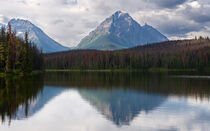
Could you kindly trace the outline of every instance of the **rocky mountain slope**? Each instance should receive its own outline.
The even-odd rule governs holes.
[[[149,43],[153,43],[165,41],[168,41],[168,38],[162,34],[157,30],[151,26],[146,24],[142,26],[133,19],[128,13],[124,13],[120,11],[115,12],[112,16],[108,18],[93,31],[81,41],[77,47],[79,49],[90,49],[109,50],[120,49],[124,48],[128,48]]]

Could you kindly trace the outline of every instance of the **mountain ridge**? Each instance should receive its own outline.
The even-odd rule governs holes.
[[[69,50],[70,48],[64,46],[60,44],[51,38],[41,29],[29,21],[28,20],[18,19],[12,19],[8,22],[11,24],[12,28],[12,30],[17,32],[17,36],[24,39],[24,32],[28,31],[29,40],[34,43],[37,47],[43,50],[43,52],[47,53],[61,51]]]
[[[80,43],[78,44],[77,48],[80,49],[90,49],[109,50],[120,49],[124,48],[128,48],[149,43],[153,43],[165,41],[168,41],[168,38],[166,37],[153,27],[146,24],[142,26],[133,19],[128,13],[124,13],[120,11],[117,11],[111,16],[104,21],[93,31],[89,33],[89,35],[82,39]],[[102,41],[105,39],[107,41]],[[110,48],[113,47],[115,48]]]

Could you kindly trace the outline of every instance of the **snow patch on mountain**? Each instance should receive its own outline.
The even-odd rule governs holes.
[[[27,31],[29,39],[32,42],[39,48],[43,50],[43,52],[47,53],[61,51],[69,50],[69,48],[67,47],[62,46],[62,45],[55,41],[46,34],[38,27],[31,23],[30,21],[21,19],[13,19],[8,22],[11,24],[12,28],[12,30],[17,32],[17,36],[23,39],[24,39],[24,35],[26,31]]]

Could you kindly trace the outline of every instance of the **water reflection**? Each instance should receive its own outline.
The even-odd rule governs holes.
[[[44,79],[43,75],[35,75],[37,76],[17,77],[7,77],[3,79],[0,79],[1,86],[0,89],[0,114],[2,121],[3,124],[6,119],[10,124],[11,120],[20,120],[29,117],[33,116],[34,114],[43,108],[46,103],[47,103],[56,96],[68,89],[64,88],[60,88],[51,86],[50,87],[46,86],[44,88]]]
[[[180,75],[180,73],[141,73],[137,72],[129,73],[109,73],[105,73],[101,72],[97,73],[88,72],[84,73],[77,73],[60,72],[56,73],[49,73],[45,75],[45,85],[51,85],[58,86],[75,88],[92,89],[130,89],[134,90],[142,91],[146,93],[152,93],[164,95],[166,96],[171,95],[190,97],[199,98],[197,99],[209,98],[210,96],[210,80],[208,79],[195,79],[179,77],[173,77],[177,75],[181,76]]]
[[[27,106],[23,104],[17,109],[15,114],[15,118],[12,119],[23,119],[27,117],[31,117],[32,116],[42,109],[45,105],[47,103],[51,100],[56,96],[60,94],[66,90],[65,88],[49,87],[47,87],[47,86],[43,88],[41,92],[39,92],[36,98],[31,101],[31,99],[28,103]],[[26,111],[27,113],[27,114],[25,113]]]
[[[43,112],[53,112],[53,115],[46,117],[52,117],[56,122],[62,118],[73,123],[65,123],[75,125],[75,123],[80,126],[84,126],[79,124],[83,120],[89,122],[87,125],[97,125],[93,122],[87,120],[90,118],[85,117],[84,112],[95,109],[109,121],[110,121],[119,128],[122,129],[124,125],[134,128],[132,123],[136,123],[138,120],[137,125],[139,126],[143,123],[147,123],[150,121],[157,119],[162,119],[162,121],[166,121],[163,117],[171,117],[177,121],[189,112],[196,114],[195,122],[199,123],[203,123],[210,120],[209,116],[210,108],[205,106],[209,104],[210,90],[210,82],[208,79],[204,79],[177,77],[170,77],[176,74],[160,73],[93,73],[89,72],[83,73],[61,73],[47,73],[43,76],[19,77],[15,78],[8,77],[0,80],[0,114],[3,122],[9,122],[12,120],[21,120],[26,117],[25,121],[30,122],[28,118],[35,118],[33,117],[36,113],[40,117],[39,121],[46,119],[44,116],[39,114]],[[63,96],[63,93],[69,93],[58,102],[57,101],[56,96]],[[96,113],[92,113],[92,117],[97,121],[99,118]],[[47,103],[54,103],[54,105],[44,110]],[[84,108],[82,108],[75,106],[76,102],[80,105],[85,104]],[[66,126],[64,121],[63,122],[59,122],[56,124]],[[79,116],[73,117],[70,110],[76,114]],[[60,110],[54,110],[60,104]],[[87,105],[91,105],[91,109],[88,108]],[[170,129],[168,126],[164,129]],[[14,125],[12,129],[16,129]],[[86,101],[83,104],[82,100]],[[205,105],[200,103],[205,102]],[[144,122],[140,119],[145,119]],[[136,130],[142,128],[135,128]],[[76,95],[78,97],[72,97]]]
[[[95,107],[104,115],[110,120],[114,122],[115,124],[119,126],[124,125],[129,125],[129,122],[133,120],[139,113],[139,112],[144,111],[147,113],[157,107],[166,100],[166,96],[161,96],[157,94],[153,94],[142,92],[141,92],[134,90],[115,90],[117,89],[109,90],[98,89],[94,90],[90,89],[90,90],[86,89],[84,90],[79,90],[79,94],[81,95],[83,99],[87,100],[91,105]]]
[[[33,102],[37,99],[39,94],[42,92],[43,88],[43,78],[41,77],[35,77],[37,78],[30,76],[26,77],[9,77],[1,78],[0,81],[0,115],[2,120],[2,124],[5,120],[8,120],[10,124],[11,119],[19,119],[23,116],[26,117],[30,116],[31,112],[27,109],[31,108]]]

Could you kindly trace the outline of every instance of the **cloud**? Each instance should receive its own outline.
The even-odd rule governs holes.
[[[61,0],[63,4],[68,5],[74,5],[78,3],[77,0]]]
[[[100,24],[96,21],[92,21],[90,22],[86,22],[85,25],[86,28],[95,28],[96,25],[98,25]]]
[[[59,20],[55,20],[54,19],[53,24],[56,24],[54,25],[62,23],[65,21],[61,19],[57,19]]]
[[[155,5],[160,7],[163,8],[174,8],[178,6],[178,5],[182,5],[183,4],[187,1],[189,0],[146,0],[144,1],[149,2],[155,4]]]
[[[187,10],[183,11],[183,13],[186,17],[195,21],[196,22],[201,23],[210,22],[210,16],[209,9],[210,11],[210,6],[200,5],[196,0],[195,2],[189,3],[189,4],[186,9]]]
[[[0,20],[2,24],[7,24],[10,19],[7,17],[0,14]]]
[[[169,11],[158,12],[152,11],[153,12],[149,12],[146,16],[143,11],[139,13],[143,15],[137,15],[140,16],[140,21],[143,20],[142,24],[143,23],[148,23],[154,26],[162,32],[162,33],[167,35],[168,37],[173,36],[181,37],[186,36],[187,33],[190,32],[195,31],[199,31],[205,29],[205,27],[199,23],[193,21],[189,19],[186,19],[185,16],[182,15],[176,16],[178,12],[175,12],[173,13]]]
[[[91,31],[96,28],[99,24],[117,10],[121,10],[128,13],[133,16],[135,20],[142,24],[147,23],[153,26],[159,30],[165,35],[170,38],[188,38],[189,36],[193,36],[193,34],[201,34],[210,35],[210,31],[206,28],[210,27],[210,17],[209,13],[210,7],[210,0],[128,0],[105,0],[107,1],[99,0],[32,0],[2,0],[0,3],[0,23],[7,23],[9,19],[16,18],[20,18],[29,20],[33,23],[41,28],[51,37],[59,42],[64,45],[71,46],[76,46],[83,37],[87,35]]]

